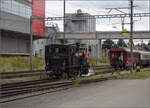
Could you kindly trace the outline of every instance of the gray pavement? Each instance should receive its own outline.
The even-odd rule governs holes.
[[[38,96],[27,98],[20,100],[15,101],[1,104],[1,108],[150,108],[150,79],[145,79],[147,80],[111,80],[100,82],[83,85],[81,87],[73,88],[66,90],[53,93],[50,93]]]

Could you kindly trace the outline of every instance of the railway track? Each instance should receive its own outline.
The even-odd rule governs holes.
[[[71,87],[72,83],[73,85],[72,81],[55,82],[52,82],[52,80],[47,79],[44,79],[40,80],[28,81],[12,83],[1,84],[0,87],[1,87],[0,92],[1,93],[0,98],[0,103],[5,102],[6,102],[18,99],[32,96],[37,95],[38,95],[49,92],[53,92],[59,90],[65,89]],[[17,77],[22,76],[22,77],[25,76],[31,75],[29,76],[36,74],[36,75],[45,72],[44,70],[39,70],[41,71],[27,71],[19,72],[3,73],[3,78]],[[108,73],[113,72],[110,69],[112,68],[109,66],[97,66],[95,67],[91,67],[95,70],[95,74]]]
[[[34,81],[29,81],[16,83],[6,84],[1,85],[0,93],[1,91],[0,99],[0,103],[5,102],[6,102],[22,98],[25,98],[27,94],[27,97],[41,94],[44,92],[53,92],[59,90],[65,89],[71,86],[72,85],[72,81],[66,81],[56,82],[52,82],[49,80],[36,80]]]
[[[45,74],[45,70],[35,70],[31,71],[25,71],[11,72],[4,72],[0,73],[0,75],[2,79],[11,78],[24,77],[34,76],[43,74],[44,72]]]
[[[15,78],[26,77],[35,76],[44,74],[47,72],[44,70],[35,70],[31,71],[25,71],[11,72],[4,72],[0,73],[1,79]],[[93,67],[89,67],[92,68],[94,70],[101,70],[99,69],[104,70],[111,69],[111,66],[91,66]]]
[[[51,92],[54,92],[60,90],[66,89],[71,87],[73,83],[72,81],[59,81],[52,82],[52,80],[47,79],[43,79],[41,80],[28,81],[22,82],[13,83],[1,84],[0,87],[0,103],[11,101],[18,99],[39,95]],[[95,75],[98,74],[108,73],[112,73],[115,71],[109,66],[100,67],[96,66],[98,67],[93,67],[95,70]],[[113,76],[108,76],[101,78],[98,79],[84,80],[81,82],[79,83],[89,83],[95,81],[93,82],[108,80],[106,79],[110,79],[114,76],[112,75]]]

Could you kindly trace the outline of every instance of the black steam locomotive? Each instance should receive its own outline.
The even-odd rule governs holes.
[[[52,44],[45,46],[45,60],[46,66],[45,68],[49,76],[55,78],[60,78],[65,77],[69,78],[76,77],[78,75],[87,74],[88,72],[89,64],[87,60],[88,59],[84,57],[84,53],[86,49],[85,47],[80,47],[82,46],[78,43],[70,45],[68,45]]]

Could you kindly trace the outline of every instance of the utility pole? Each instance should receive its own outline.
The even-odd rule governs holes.
[[[33,37],[32,32],[33,32],[32,27],[32,16],[30,16],[30,70],[34,69],[32,67],[32,46],[33,42],[31,41],[33,41]]]
[[[95,35],[96,35],[96,63],[98,63],[98,62],[99,56],[98,58],[99,54],[98,43],[98,36],[97,31]]]
[[[130,71],[132,75],[133,73],[133,0],[130,0],[130,44],[131,42],[130,46],[131,44],[130,48],[131,58],[130,56],[131,66],[131,70]]]
[[[64,28],[63,26],[64,35],[63,33],[64,40],[63,38],[63,44],[65,44],[65,23],[66,15],[65,17],[66,9],[66,0],[64,0],[64,17],[63,24]]]
[[[32,65],[32,53],[33,45],[32,47],[33,43],[33,29],[32,26],[33,28],[33,24],[32,20],[34,19],[32,17],[33,13],[32,15],[33,7],[33,0],[32,1],[31,11],[30,22],[30,70],[33,70]]]
[[[124,26],[125,22],[124,24],[124,18],[121,18],[121,19],[122,31],[124,30]]]

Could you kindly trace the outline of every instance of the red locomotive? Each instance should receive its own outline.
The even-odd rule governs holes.
[[[113,48],[115,49],[110,49],[109,54],[109,58],[111,66],[116,69],[118,68],[123,69],[129,69],[131,65],[130,60],[130,54],[131,56],[130,51],[130,49],[124,48]],[[134,69],[137,65],[142,66],[150,66],[150,52],[135,50],[133,50],[133,63]]]

